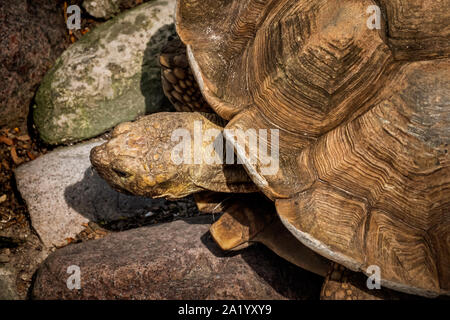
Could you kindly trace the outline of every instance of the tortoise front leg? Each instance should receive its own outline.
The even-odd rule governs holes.
[[[322,276],[325,276],[329,268],[330,262],[324,258],[300,243],[283,225],[278,217],[273,203],[263,195],[259,194],[234,195],[229,201],[224,202],[222,209],[224,213],[219,220],[211,226],[210,231],[213,238],[223,250],[236,250],[244,248],[253,242],[260,242],[284,259],[304,269]]]

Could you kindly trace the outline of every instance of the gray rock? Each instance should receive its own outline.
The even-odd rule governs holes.
[[[203,216],[111,234],[105,238],[67,246],[50,255],[38,271],[32,294],[34,299],[269,299],[318,299],[322,278],[301,269],[280,258],[263,246],[256,245],[237,252],[223,253],[212,240],[208,231],[213,216]],[[68,288],[67,283],[76,285],[76,275],[67,271],[70,266],[79,267],[80,289]]]
[[[109,221],[144,214],[154,205],[154,200],[139,197],[123,195],[115,191],[102,179],[92,169],[89,158],[90,150],[95,146],[105,142],[101,140],[57,149],[17,168],[15,174],[18,188],[29,209],[32,225],[46,246],[59,246],[67,243],[66,239],[75,236],[85,228],[81,224],[91,221]]]
[[[48,144],[58,144],[84,140],[98,135],[122,122],[132,120],[140,115],[156,111],[167,103],[162,90],[160,80],[159,53],[167,38],[175,33],[173,24],[175,0],[155,0],[123,13],[99,26],[84,36],[63,53],[43,79],[36,96],[33,117],[41,138]]]
[[[132,8],[138,4],[144,2],[141,0],[84,0],[82,5],[89,14],[97,18],[107,19],[117,14],[126,9]],[[144,0],[145,2],[150,0]]]

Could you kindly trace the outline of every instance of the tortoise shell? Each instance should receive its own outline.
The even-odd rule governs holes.
[[[178,35],[187,46],[189,62],[204,97],[217,114],[229,121],[224,132],[225,138],[232,143],[253,182],[274,202],[283,224],[302,243],[322,255],[352,270],[366,273],[369,266],[379,266],[384,286],[409,293],[432,296],[450,293],[450,163],[448,152],[450,137],[450,45],[450,1],[352,0],[337,1],[315,0],[178,0],[176,22]],[[238,139],[227,132],[238,129],[251,135],[261,129],[278,130],[279,140],[258,136],[261,144],[279,150],[272,160],[278,162],[278,169],[274,174],[263,170],[267,162],[258,152],[251,152],[250,139]],[[370,27],[371,18],[378,22],[375,28]]]

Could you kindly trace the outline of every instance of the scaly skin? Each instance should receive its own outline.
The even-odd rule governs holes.
[[[362,274],[362,273],[349,270],[337,263],[333,263],[327,274],[321,291],[321,300],[401,300],[407,300],[411,299],[416,300],[421,298],[419,297],[405,294],[385,288],[380,290],[375,288],[370,290],[367,286],[367,277]]]
[[[165,94],[170,101],[174,106],[176,110],[181,112],[188,111],[208,112],[213,113],[213,111],[204,99],[191,71],[186,54],[186,47],[177,36],[166,44],[163,48],[159,58],[161,69],[161,74],[162,86]]]
[[[93,148],[90,156],[91,162],[99,174],[114,188],[120,191],[138,195],[156,198],[162,197],[170,199],[181,198],[194,193],[206,190],[221,192],[229,192],[244,193],[257,191],[256,187],[250,179],[241,165],[231,165],[213,164],[209,165],[205,163],[177,164],[172,160],[172,153],[176,146],[180,144],[179,138],[172,141],[172,133],[177,129],[187,130],[192,138],[191,149],[191,155],[194,155],[194,121],[202,122],[203,131],[213,129],[220,133],[222,129],[220,118],[213,114],[193,113],[159,113],[146,116],[134,122],[129,122],[121,124],[114,129],[111,140],[100,146]],[[204,142],[199,149],[204,150],[212,141]]]

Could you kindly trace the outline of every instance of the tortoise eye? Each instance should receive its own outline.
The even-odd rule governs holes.
[[[124,178],[126,178],[131,176],[132,175],[128,173],[119,169],[114,168],[112,169],[119,177]]]

